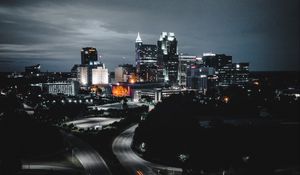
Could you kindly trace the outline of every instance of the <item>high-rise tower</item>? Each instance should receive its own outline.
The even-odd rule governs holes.
[[[157,43],[158,51],[158,73],[159,81],[168,83],[172,85],[176,85],[178,82],[178,60],[177,45],[177,41],[175,37],[175,34],[173,33],[162,32],[159,39]]]
[[[73,72],[76,71],[77,73],[77,78],[81,85],[87,87],[91,85],[107,84],[108,82],[108,70],[103,63],[100,63],[99,59],[98,61],[98,56],[97,49],[92,47],[86,47],[81,49],[81,64],[75,66]]]
[[[136,64],[137,68],[140,62],[140,54],[141,50],[142,42],[139,32],[138,33],[135,43],[135,52]]]
[[[84,65],[92,65],[96,62],[98,61],[98,56],[97,49],[92,47],[84,47],[86,48],[82,48],[81,51],[81,64]]]
[[[148,44],[144,44],[143,45],[139,32],[135,42],[136,56],[136,64],[137,72],[140,81],[149,82],[153,82],[157,81],[157,47],[156,45]]]

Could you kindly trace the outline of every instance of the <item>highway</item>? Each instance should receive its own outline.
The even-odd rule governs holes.
[[[72,150],[72,155],[78,159],[78,160],[84,168],[86,172],[86,174],[91,175],[111,175],[111,173],[107,165],[102,157],[90,146],[71,134],[63,132],[65,139],[74,147]]]
[[[62,131],[63,136],[67,142],[71,145],[72,149],[72,158],[76,158],[80,163],[84,169],[86,175],[112,175],[106,163],[103,158],[99,155],[97,151],[77,137],[69,133]],[[22,166],[22,170],[38,170],[64,172],[70,172],[74,174],[79,170],[74,168],[67,165],[56,163],[55,164],[47,162],[25,162]],[[79,128],[84,128],[84,129],[93,127],[98,126],[104,126],[122,119],[107,118],[99,117],[95,117],[91,118],[85,118],[68,122],[67,125],[72,123]]]
[[[42,173],[51,172],[60,172],[66,174],[82,174],[82,170],[78,168],[68,166],[64,165],[53,165],[47,163],[49,162],[41,162],[39,163],[23,163],[22,166],[22,170],[24,170],[24,172],[38,172]]]
[[[92,117],[88,118],[84,118],[68,122],[65,124],[71,124],[71,123],[75,125],[76,127],[85,129],[89,128],[93,128],[98,127],[102,128],[102,126],[108,125],[110,124],[121,120],[121,118],[113,118],[97,117]]]
[[[163,172],[169,174],[181,174],[182,170],[181,168],[170,167],[149,162],[141,158],[131,149],[131,145],[133,138],[135,129],[138,125],[134,125],[120,134],[113,142],[112,147],[113,152],[116,156],[120,162],[125,168],[128,172],[131,175],[136,175],[134,174],[143,175],[152,175],[161,174],[158,172]]]
[[[99,110],[117,109],[123,109],[123,104],[119,102],[115,103],[111,103],[102,105],[89,106],[88,108],[96,110],[96,109]],[[128,101],[127,104],[129,109],[130,108],[135,108],[140,106],[145,105],[145,103],[137,102]]]

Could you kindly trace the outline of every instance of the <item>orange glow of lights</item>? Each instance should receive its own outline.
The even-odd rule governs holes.
[[[129,78],[129,83],[134,84],[136,82],[135,79],[131,78],[130,80]]]
[[[91,87],[90,91],[93,93],[96,93],[97,92],[97,88],[98,87],[95,86]]]
[[[130,76],[130,77],[128,81],[129,83],[133,84],[137,82],[138,80],[137,74],[136,76],[133,72]]]
[[[112,91],[113,96],[119,97],[123,97],[128,96],[130,95],[129,88],[127,87],[122,86],[118,85],[119,86],[113,86]]]
[[[225,96],[223,99],[225,103],[228,103],[229,101],[229,97]]]

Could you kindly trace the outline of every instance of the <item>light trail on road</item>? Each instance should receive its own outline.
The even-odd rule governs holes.
[[[70,134],[63,132],[64,136],[70,144],[74,147],[75,147],[72,151],[72,155],[76,157],[83,167],[88,175],[111,175],[111,173],[106,163],[103,158],[99,155],[97,151],[95,150],[90,146],[71,134]]]
[[[161,165],[155,164],[147,161],[141,158],[131,149],[131,145],[133,140],[134,132],[137,126],[138,125],[134,125],[120,134],[113,142],[112,147],[113,152],[121,163],[129,173],[131,175],[136,175],[134,174],[140,175],[141,173],[145,175],[155,175],[160,173],[158,172],[165,171],[170,172],[174,174],[181,174],[182,170],[181,168],[172,167]]]

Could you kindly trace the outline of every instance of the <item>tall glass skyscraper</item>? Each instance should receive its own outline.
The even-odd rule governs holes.
[[[140,36],[138,32],[138,35],[136,39],[135,47],[136,55],[136,63],[137,73],[139,77],[139,80],[145,82],[153,82],[157,81],[157,46],[155,45],[147,44],[143,44]]]
[[[178,62],[179,64],[178,58],[177,45],[177,41],[175,37],[175,34],[173,33],[162,32],[159,39],[157,43],[158,51],[158,78],[160,82],[164,82],[168,83],[172,85],[177,85],[178,83]]]

